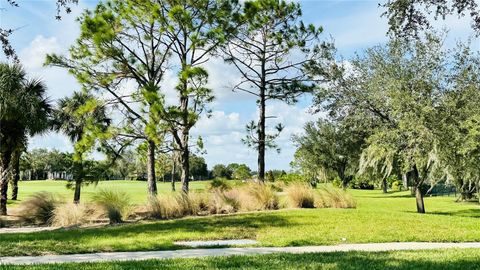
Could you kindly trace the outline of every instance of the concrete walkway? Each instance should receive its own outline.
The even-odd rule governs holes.
[[[16,265],[33,264],[58,263],[85,262],[94,262],[117,261],[154,259],[189,258],[209,257],[214,256],[249,255],[253,255],[279,253],[290,253],[294,254],[305,253],[316,253],[346,251],[367,251],[372,252],[377,251],[416,250],[441,249],[450,248],[480,248],[480,242],[460,243],[433,243],[406,242],[402,243],[380,243],[358,244],[344,244],[333,246],[314,246],[292,247],[256,247],[234,248],[192,249],[169,251],[124,252],[80,254],[66,255],[31,256],[17,257],[0,257],[0,264],[12,264]]]

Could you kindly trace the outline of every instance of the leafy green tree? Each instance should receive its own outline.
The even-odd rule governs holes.
[[[240,180],[244,180],[248,179],[252,177],[252,173],[250,168],[245,164],[241,164],[233,163],[227,166],[227,169],[232,172],[231,176],[233,179]]]
[[[46,86],[39,80],[29,80],[24,70],[18,65],[11,65],[0,62],[0,215],[7,215],[7,200],[8,182],[13,170],[17,175],[20,159],[20,149],[25,147],[27,140],[27,136],[37,134],[45,131],[48,127],[48,120],[51,109],[50,104],[46,96]]]
[[[193,179],[198,180],[206,179],[208,176],[208,170],[207,165],[204,158],[199,156],[194,155],[190,155],[190,175],[191,175]]]
[[[212,176],[215,178],[222,178],[231,179],[232,173],[225,165],[221,164],[216,164],[218,165],[214,165],[212,169]]]
[[[258,178],[263,182],[265,175],[265,152],[266,148],[280,149],[274,142],[284,127],[280,124],[276,125],[274,133],[267,133],[266,119],[272,117],[266,115],[266,103],[270,100],[278,100],[293,104],[299,95],[310,91],[316,87],[316,83],[322,80],[325,74],[323,67],[326,60],[331,58],[332,45],[318,40],[323,28],[318,28],[313,25],[305,25],[301,20],[301,9],[300,4],[281,0],[261,0],[257,1],[246,1],[243,16],[244,23],[236,33],[234,37],[224,49],[225,61],[235,66],[241,77],[240,82],[234,87],[233,91],[241,91],[257,97],[259,116],[257,123],[253,121],[246,126],[248,136],[242,142],[258,151]],[[315,66],[315,76],[306,71]]]
[[[415,190],[418,213],[424,213],[425,209],[421,187],[436,178],[435,174],[441,167],[441,162],[439,150],[439,135],[442,131],[440,124],[441,97],[445,91],[443,80],[446,76],[446,56],[442,49],[442,38],[429,34],[426,40],[411,43],[400,40],[391,41],[386,47],[377,47],[367,51],[362,61],[357,62],[363,67],[354,71],[355,75],[362,78],[363,89],[368,93],[367,101],[388,104],[388,108],[384,108],[383,113],[373,115],[386,123],[375,128],[367,140],[368,147],[363,151],[360,166],[361,171],[368,167],[379,170],[387,177],[392,173],[395,162],[407,175],[413,184]]]
[[[333,171],[340,178],[343,188],[346,188],[358,169],[358,163],[364,142],[364,135],[358,132],[353,128],[340,122],[331,122],[324,120],[319,120],[315,123],[306,123],[303,135],[294,136],[293,140],[297,144],[298,148],[295,154],[295,163],[305,172],[307,172],[309,178],[315,179],[321,173],[325,174],[328,171]]]
[[[386,0],[385,3],[381,4],[386,10],[383,14],[383,16],[387,16],[390,28],[390,32],[398,36],[418,36],[419,31],[425,30],[431,28],[431,14],[434,13],[433,19],[437,19],[439,18],[444,19],[449,15],[456,16],[464,16],[467,14],[472,18],[472,27],[477,34],[480,34],[480,9],[475,0],[454,0],[450,1],[442,0]]]
[[[28,180],[33,180],[31,179],[40,180],[47,179],[49,172],[55,173],[56,172],[62,172],[67,175],[71,174],[72,164],[72,154],[68,153],[61,152],[57,150],[50,150],[43,148],[39,148],[24,152],[22,156],[21,164],[20,169],[24,176],[28,175]]]
[[[64,98],[59,100],[57,106],[53,114],[53,126],[54,130],[61,132],[68,136],[71,141],[74,145],[73,166],[74,194],[74,203],[80,203],[81,187],[85,180],[98,181],[95,176],[91,177],[86,173],[84,156],[91,151],[97,140],[105,136],[103,133],[106,133],[111,121],[107,116],[106,108],[90,94],[82,92],[76,92],[70,97]]]
[[[252,173],[250,168],[246,165],[244,164],[240,164],[234,171],[232,176],[234,179],[241,180],[246,180],[251,178],[252,177]]]
[[[447,172],[446,181],[455,184],[460,195],[460,200],[471,200],[479,190],[480,171],[477,165],[480,158],[479,131],[480,109],[478,105],[480,101],[480,58],[477,54],[472,52],[471,44],[460,44],[450,52],[451,68],[447,77],[448,79],[446,83],[448,86],[446,93],[442,96],[442,105],[441,116],[439,119],[442,130],[439,141],[440,156]]]
[[[164,15],[166,36],[172,43],[171,52],[173,60],[179,65],[178,76],[178,83],[175,89],[178,95],[178,103],[167,107],[163,118],[167,123],[167,128],[172,135],[181,170],[182,191],[187,193],[189,189],[190,169],[189,159],[190,155],[190,130],[196,123],[202,113],[206,111],[206,105],[214,99],[211,89],[206,87],[208,80],[208,73],[202,66],[209,61],[221,46],[230,39],[231,35],[236,29],[237,23],[234,17],[237,12],[238,6],[237,1],[227,0],[166,0],[161,2],[160,12]]]
[[[165,113],[164,102],[164,93],[161,88],[161,84],[174,43],[166,30],[165,20],[168,18],[163,9],[163,1],[110,0],[103,3],[99,3],[93,11],[86,10],[79,19],[81,26],[81,33],[76,43],[70,50],[70,58],[53,55],[47,56],[47,64],[67,68],[87,90],[100,91],[103,96],[108,97],[107,103],[118,109],[123,117],[116,137],[127,137],[126,144],[131,144],[137,141],[146,142],[147,148],[147,173],[149,194],[155,195],[157,191],[155,169],[155,152],[158,145],[162,144],[165,132],[162,126],[161,119]]]

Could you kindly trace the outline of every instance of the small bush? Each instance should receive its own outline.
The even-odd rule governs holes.
[[[401,191],[402,189],[403,184],[402,182],[397,180],[398,181],[394,181],[391,186],[392,190],[395,191]]]
[[[127,217],[131,209],[130,200],[129,196],[124,192],[102,189],[93,194],[92,199],[94,203],[100,207],[109,219],[111,224],[119,223],[123,222],[123,218]]]
[[[19,207],[20,218],[25,222],[46,225],[50,225],[52,221],[54,215],[54,211],[57,206],[62,202],[57,196],[51,193],[47,192],[39,192],[34,194],[26,200],[21,203]]]
[[[70,226],[77,226],[82,224],[87,221],[88,212],[86,206],[83,204],[66,203],[68,204],[59,204],[54,210],[52,220],[52,225],[55,226],[65,227]]]
[[[0,228],[5,228],[7,226],[6,221],[2,218],[0,216]]]
[[[338,188],[342,188],[342,181],[339,179],[341,178],[335,177],[333,181],[332,182],[333,187]]]
[[[315,198],[315,207],[318,208],[356,208],[356,202],[353,197],[344,191],[340,189],[332,188],[322,188],[319,192]]]
[[[211,181],[209,185],[209,190],[219,190],[224,191],[229,190],[231,189],[231,185],[224,179],[216,178]]]
[[[289,186],[286,190],[289,206],[295,208],[314,208],[315,206],[315,196],[314,192],[311,187],[307,186],[309,185],[304,184],[296,183],[298,184],[293,184]]]
[[[307,178],[304,176],[300,174],[296,173],[286,173],[288,174],[281,175],[277,180],[277,181],[281,181],[287,184],[296,183],[304,183],[308,182]]]
[[[375,187],[374,182],[365,177],[354,177],[354,179],[349,183],[349,187],[353,189],[369,190],[373,190]]]

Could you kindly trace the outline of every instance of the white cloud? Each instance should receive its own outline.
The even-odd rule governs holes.
[[[203,116],[199,121],[194,128],[194,133],[198,133],[203,136],[208,135],[216,135],[224,133],[226,131],[238,131],[243,128],[243,124],[240,119],[240,114],[235,112],[227,114],[223,111],[213,111],[210,118]]]
[[[21,61],[26,68],[31,69],[35,69],[42,68],[47,54],[56,53],[61,52],[61,47],[56,37],[51,37],[47,38],[42,35],[37,35],[32,41],[29,46],[23,49],[20,53],[20,57]]]

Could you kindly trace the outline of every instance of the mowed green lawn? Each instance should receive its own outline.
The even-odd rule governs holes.
[[[101,181],[82,187],[81,199],[84,201],[88,201],[93,193],[98,190],[103,188],[124,191],[130,196],[133,204],[142,204],[146,203],[147,193],[147,181],[131,181],[117,180],[115,181]],[[73,200],[73,196],[74,190],[66,188],[67,181],[61,181],[46,180],[42,181],[19,181],[19,190],[18,201],[9,201],[9,204],[16,205],[33,194],[40,191],[46,191],[60,195],[66,200]],[[190,183],[190,189],[196,191],[204,190],[210,181],[194,181]],[[158,182],[157,186],[159,193],[167,193],[171,191],[171,183]],[[176,188],[181,189],[180,183],[176,183]]]
[[[394,269],[401,270],[429,270],[438,269],[461,270],[473,270],[480,269],[480,250],[472,249],[448,249],[446,250],[412,251],[382,252],[352,252],[300,254],[283,254],[248,256],[219,257],[200,259],[150,260],[146,261],[111,262],[105,263],[56,264],[29,266],[0,266],[0,270],[15,270],[19,269],[42,270],[58,269],[73,270],[80,269],[87,270],[96,269],[101,270],[140,269],[162,269],[166,270],[175,269],[191,270],[202,269],[249,269],[254,270],[289,269],[293,270],[306,269],[351,270],[367,269],[372,270]]]
[[[0,234],[0,256],[82,253],[93,252],[179,249],[172,242],[180,240],[233,239],[249,238],[258,240],[261,246],[287,246],[335,244],[344,242],[353,243],[411,241],[440,241],[447,242],[480,241],[480,206],[475,203],[456,203],[454,197],[444,197],[426,198],[426,207],[428,214],[423,215],[415,213],[415,199],[407,192],[391,193],[385,196],[379,190],[369,191],[350,190],[359,203],[357,209],[301,209],[248,213],[223,216],[195,217],[164,221],[147,221],[140,223],[100,228],[59,230],[24,234]],[[138,187],[139,192],[145,194],[143,189]]]

